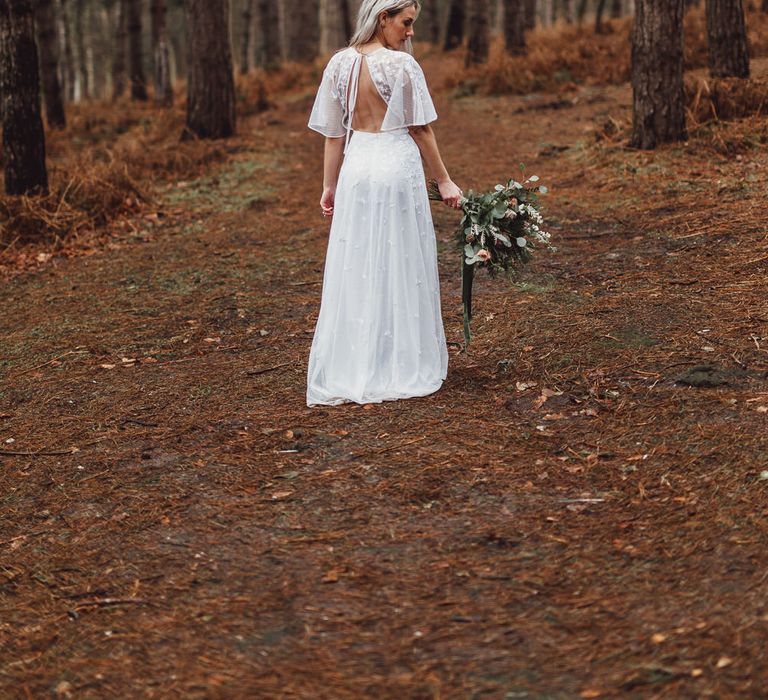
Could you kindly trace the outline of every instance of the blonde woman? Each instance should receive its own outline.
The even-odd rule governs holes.
[[[307,382],[307,405],[335,405],[351,401],[361,404],[428,395],[438,390],[446,377],[448,357],[442,320],[435,237],[422,162],[437,181],[445,204],[458,208],[462,192],[451,179],[440,156],[431,124],[437,117],[422,70],[411,54],[411,39],[420,7],[418,0],[363,0],[351,45],[333,56],[325,69],[308,126],[326,136],[321,213],[332,219],[323,282],[321,306],[310,352]]]

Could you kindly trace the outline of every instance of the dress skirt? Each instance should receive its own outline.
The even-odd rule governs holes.
[[[347,402],[368,403],[428,395],[439,389],[447,374],[448,355],[442,319],[435,235],[419,149],[406,128],[381,133],[353,132],[339,174],[325,265],[321,305],[310,352],[307,382],[307,405],[335,405]]]

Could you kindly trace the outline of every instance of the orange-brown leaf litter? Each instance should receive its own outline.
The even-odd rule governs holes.
[[[485,189],[518,173],[521,161],[552,190],[543,202],[557,253],[541,253],[513,284],[477,278],[471,351],[458,353],[462,333],[458,253],[453,248],[454,211],[434,204],[445,324],[451,351],[448,378],[440,391],[430,397],[372,405],[306,408],[304,395],[307,356],[319,305],[328,224],[319,213],[322,139],[304,127],[314,92],[300,85],[272,97],[273,108],[241,119],[238,137],[215,145],[177,146],[183,174],[139,186],[145,197],[119,211],[98,231],[59,245],[26,244],[21,275],[6,250],[0,339],[0,695],[5,698],[198,698],[425,699],[763,697],[768,679],[768,444],[768,240],[765,227],[768,150],[761,116],[694,125],[688,142],[645,153],[626,149],[631,94],[627,85],[573,87],[560,94],[456,98],[441,86],[462,59],[426,55],[422,64],[436,91],[438,139],[448,168],[461,186]],[[763,60],[752,62],[757,79],[767,70]]]

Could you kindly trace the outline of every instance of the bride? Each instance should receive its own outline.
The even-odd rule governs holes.
[[[437,181],[444,203],[458,209],[462,192],[450,178],[440,156],[431,124],[437,117],[422,70],[411,54],[411,37],[420,6],[418,0],[363,0],[351,45],[335,54],[325,69],[308,125],[325,136],[323,193],[320,202],[323,216],[332,217],[324,274],[321,305],[309,357],[306,400],[308,406],[354,402],[362,404],[429,395],[440,388],[447,373],[448,354],[442,320],[435,237],[422,162]]]

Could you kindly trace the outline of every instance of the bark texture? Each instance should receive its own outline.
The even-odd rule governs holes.
[[[169,45],[167,31],[167,11],[166,0],[151,0],[152,35],[153,57],[153,78],[155,103],[160,106],[167,107],[172,105],[173,97],[170,68]]]
[[[146,80],[143,65],[142,34],[142,0],[127,0],[129,47],[129,62],[131,89],[131,97],[135,100],[144,101],[148,99]]]
[[[633,129],[630,145],[637,148],[652,149],[662,143],[686,139],[683,78],[683,0],[637,0],[635,21],[632,33],[631,76],[633,92]]]
[[[21,195],[47,191],[48,185],[45,158],[45,139],[41,114],[38,55],[35,37],[33,0],[0,0],[0,114],[3,124],[3,159],[6,194]]]
[[[49,127],[59,129],[66,127],[66,121],[61,84],[59,78],[59,58],[58,37],[55,7],[53,0],[38,0],[35,18],[35,23],[40,65],[40,69],[46,116]]]
[[[504,20],[503,24],[505,47],[508,53],[513,54],[522,54],[526,52],[525,31],[525,0],[505,0],[504,5]]]
[[[465,58],[465,66],[485,63],[488,59],[490,40],[490,9],[489,0],[468,0],[468,25],[469,29],[468,48]]]
[[[229,0],[185,0],[188,43],[188,85],[187,136],[193,135],[202,138],[226,138],[235,132],[235,91],[229,33]]]
[[[741,0],[705,0],[708,41],[708,60],[710,75],[714,77],[731,77],[748,78],[750,73],[749,56],[746,35],[744,12]]]

